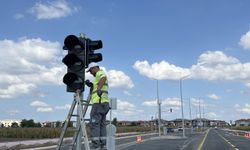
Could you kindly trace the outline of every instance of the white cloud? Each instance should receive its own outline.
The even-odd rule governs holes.
[[[220,99],[220,97],[213,93],[214,94],[210,94],[207,96],[211,99],[218,100]]]
[[[218,117],[218,115],[214,112],[209,112],[205,114],[207,118],[212,119],[217,119]]]
[[[46,112],[44,113],[49,112],[53,112],[53,108],[49,107],[38,107],[37,110],[37,112]]]
[[[115,70],[110,70],[106,72],[108,73],[107,74],[109,82],[109,86],[115,88],[121,88],[130,89],[134,87],[134,85],[132,81],[129,76],[127,76],[124,72]]]
[[[225,55],[224,53],[220,51],[216,51],[212,52],[213,51],[208,51],[200,56],[196,65],[194,65],[190,68],[192,76],[192,78],[196,79],[213,80],[227,80],[248,81],[250,78],[250,63],[240,63],[239,60],[233,57]]]
[[[56,0],[54,1],[45,3],[39,2],[38,2],[31,8],[30,12],[35,15],[37,19],[52,19],[66,17],[79,10],[75,7],[70,7],[66,0]]]
[[[167,63],[169,62],[162,61],[159,63],[154,63],[151,65],[147,62],[149,61],[143,60],[145,61],[136,61],[133,66],[133,68],[137,70],[140,74],[147,77],[151,79],[155,79],[162,80],[167,79],[174,80],[178,80],[182,77],[187,75],[190,74],[189,69],[179,67],[172,64]]]
[[[115,70],[111,69],[113,70],[108,70],[104,67],[100,67],[106,74],[108,78],[108,81],[109,87],[113,88],[117,88],[130,89],[134,87],[134,84],[130,77],[123,72],[124,71]],[[89,73],[86,73],[86,79],[88,79],[92,82],[94,81],[94,77]]]
[[[141,104],[144,106],[155,107],[157,106],[157,100],[152,100],[154,101],[145,101]]]
[[[0,99],[5,98],[12,98],[17,96],[21,94],[27,94],[41,84],[62,84],[62,77],[66,70],[66,69],[61,62],[60,58],[62,54],[60,44],[57,42],[45,41],[39,38],[29,39],[24,37],[19,39],[15,41],[4,39],[6,40],[0,40],[0,48],[3,55],[0,55],[0,67],[1,71],[0,76]]]
[[[240,108],[241,107],[234,107],[237,109],[235,110],[244,114],[250,114],[250,104],[246,103],[248,104],[245,104],[245,106]]]
[[[241,63],[236,57],[228,56],[221,51],[208,51],[200,55],[198,59],[197,64],[193,65],[189,68],[185,68],[179,67],[164,61],[157,63],[149,64],[148,61],[136,61],[132,67],[137,70],[140,74],[147,77],[151,79],[166,80],[164,79],[173,80],[178,80],[182,77],[191,74],[190,78],[195,79],[212,80],[210,81],[216,80],[220,80],[239,81],[244,82],[248,87],[250,84],[250,62],[245,63]]]
[[[0,89],[0,99],[13,98],[15,96],[17,96],[23,94],[27,94],[36,87],[35,86],[34,84],[24,83],[19,83],[15,84],[11,85],[11,84],[6,87],[7,88]]]
[[[19,13],[15,15],[14,18],[18,20],[24,18],[24,15]]]
[[[129,91],[124,90],[126,91],[123,91],[124,94],[129,96],[133,96],[132,95]]]
[[[239,63],[239,60],[233,57],[225,55],[222,51],[207,51],[207,52],[200,55],[198,60],[198,64],[209,66],[215,66],[219,64],[229,65],[234,64],[235,64]]]
[[[69,110],[71,106],[70,104],[66,104],[62,106],[56,106],[55,109],[62,110]]]
[[[250,87],[250,82],[247,82],[246,85],[248,87]]]
[[[166,107],[176,108],[177,109],[181,107],[181,102],[179,98],[168,98],[166,99],[159,102],[161,102],[161,106],[163,107],[167,106]],[[150,100],[152,101],[148,100],[150,101],[145,101],[141,104],[144,106],[155,107],[157,106],[157,100]]]
[[[41,101],[35,100],[37,101],[33,101],[30,105],[34,107],[46,107],[50,106],[46,103]]]
[[[127,101],[119,100],[118,98],[117,103],[117,108],[120,113],[119,114],[125,115],[129,116],[134,115],[139,112],[143,112],[143,110],[141,110],[137,109],[135,105]]]
[[[234,107],[235,108],[239,108],[241,106],[239,104],[235,104]]]
[[[30,105],[30,106],[35,107],[36,107],[36,111],[39,112],[53,112],[53,108],[52,108],[46,103],[41,101],[35,100],[37,101],[33,101]]]
[[[198,106],[202,107],[206,106],[205,101],[201,99],[191,98],[191,104],[196,107],[200,107]]]
[[[242,35],[240,40],[239,45],[241,45],[244,49],[249,50],[250,50],[250,32],[249,30],[246,34]]]
[[[9,110],[7,111],[10,116],[14,116],[19,113],[21,112],[18,110]]]
[[[162,101],[162,106],[172,107],[175,108],[180,108],[181,106],[181,102],[179,98],[168,98]]]
[[[240,90],[240,92],[238,93],[243,94],[247,94],[249,92],[246,90]]]

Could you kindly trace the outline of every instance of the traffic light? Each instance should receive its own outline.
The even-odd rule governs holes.
[[[100,53],[94,53],[94,51],[99,49],[102,48],[103,44],[102,46],[102,42],[101,40],[93,41],[89,39],[87,39],[86,43],[87,47],[86,62],[86,69],[90,63],[93,62],[97,62],[102,61],[102,54]]]
[[[67,72],[63,78],[63,82],[67,85],[67,92],[74,92],[78,89],[80,89],[82,92],[84,89],[85,69],[85,39],[83,38],[79,38],[74,35],[69,35],[65,38],[64,43],[64,49],[68,50],[68,54],[64,57],[62,61],[67,67]]]
[[[77,89],[84,91],[85,72],[85,68],[87,68],[89,64],[89,63],[102,61],[102,54],[100,53],[94,53],[95,50],[102,48],[102,42],[101,40],[93,41],[84,37],[78,37],[74,35],[68,35],[65,39],[64,41],[64,45],[63,50],[68,50],[68,54],[64,57],[62,61],[67,67],[67,72],[63,78],[63,82],[67,85],[67,92],[76,92]]]

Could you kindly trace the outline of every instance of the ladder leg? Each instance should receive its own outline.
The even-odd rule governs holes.
[[[60,150],[61,146],[62,145],[64,136],[68,127],[69,122],[73,113],[76,103],[76,100],[75,97],[73,101],[67,117],[64,124],[63,129],[60,136],[58,144],[57,150]]]
[[[77,117],[80,117],[80,125],[81,129],[79,130],[82,130],[83,134],[85,149],[86,150],[90,150],[88,139],[86,128],[86,125],[84,120],[83,115],[81,115]],[[82,103],[80,99],[79,93],[77,93],[77,97],[76,98],[78,105],[80,113],[80,114],[84,114],[83,113]]]
[[[83,114],[82,112],[83,116],[82,114],[84,120],[90,101],[90,97],[91,99],[90,95],[90,93],[87,98],[87,101],[85,101],[85,104],[80,104],[78,105],[81,107],[84,105],[83,110]],[[78,135],[81,129],[81,126],[78,126],[75,133],[73,137],[72,144],[72,150],[74,148]],[[87,134],[88,133],[84,134],[87,135]],[[90,92],[91,94],[91,91]]]

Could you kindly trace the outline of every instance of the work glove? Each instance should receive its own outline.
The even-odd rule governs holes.
[[[99,89],[98,91],[97,89],[97,94],[100,98],[102,94],[102,91]]]
[[[86,80],[85,83],[88,87],[92,88],[93,87],[93,83],[88,80]]]

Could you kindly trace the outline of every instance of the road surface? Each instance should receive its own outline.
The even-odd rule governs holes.
[[[168,135],[159,137],[158,134],[142,135],[142,143],[136,143],[136,136],[122,137],[116,139],[116,150],[250,150],[250,139],[232,134],[232,132],[225,130],[211,128],[203,132],[191,132],[190,130],[186,130],[186,137],[182,138],[182,132],[177,132],[169,134]],[[39,150],[55,150],[55,146],[54,148],[50,148],[36,149]],[[63,150],[67,150],[70,148],[66,146],[61,149]],[[84,145],[82,145],[82,149],[84,150]]]
[[[187,134],[187,139],[181,138],[172,139],[168,138],[161,138],[148,140],[140,144],[138,144],[132,145],[122,149],[123,150],[250,150],[250,139],[244,138],[246,137],[238,136],[234,135],[229,132],[223,130],[217,129],[208,129],[207,132],[203,133]]]

